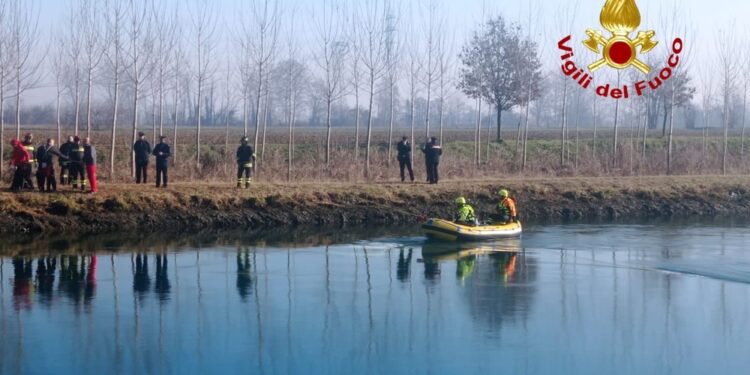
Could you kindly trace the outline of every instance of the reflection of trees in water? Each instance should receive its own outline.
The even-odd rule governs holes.
[[[252,293],[253,282],[251,272],[252,268],[252,264],[250,260],[250,251],[246,248],[244,249],[238,250],[236,258],[237,264],[237,279],[236,284],[238,292],[244,303]]]
[[[537,277],[538,267],[535,260],[522,254],[508,253],[495,253],[485,257],[478,257],[471,276],[464,280],[465,286],[461,292],[466,299],[471,315],[479,322],[487,325],[490,330],[499,330],[504,322],[509,321],[524,320],[528,317],[536,290],[535,281]]]

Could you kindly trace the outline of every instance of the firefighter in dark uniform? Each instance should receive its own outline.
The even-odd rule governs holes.
[[[153,154],[156,158],[156,188],[162,187],[167,189],[168,181],[168,169],[169,159],[171,156],[171,150],[168,144],[166,143],[167,137],[163,135],[159,137],[161,141],[153,148]]]
[[[22,145],[26,150],[30,157],[29,164],[24,164],[22,168],[23,186],[25,188],[33,190],[34,189],[34,185],[31,177],[33,168],[38,165],[36,158],[36,149],[33,143],[33,136],[31,133],[27,133],[24,138]]]
[[[67,141],[59,147],[59,152],[66,158],[59,158],[58,161],[61,168],[60,179],[60,185],[65,185],[71,183],[69,173],[69,156],[71,151],[75,145],[73,136],[69,136]]]
[[[237,150],[236,155],[238,166],[237,179],[238,177],[237,188],[249,188],[250,183],[252,180],[252,171],[256,157],[253,147],[248,144],[248,138],[244,136],[241,140],[241,144]],[[243,179],[243,173],[245,177]]]
[[[85,149],[79,137],[75,135],[74,140],[74,144],[69,153],[69,170],[71,182],[74,189],[79,189],[84,190],[87,184],[85,172],[84,159]]]

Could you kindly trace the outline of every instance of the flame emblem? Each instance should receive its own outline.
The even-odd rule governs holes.
[[[652,50],[659,42],[651,40],[655,35],[655,31],[651,30],[645,31],[639,31],[634,39],[630,39],[630,34],[640,26],[641,20],[640,12],[634,0],[606,0],[600,15],[600,24],[613,35],[607,39],[598,31],[590,29],[585,31],[589,39],[582,43],[593,52],[602,54],[602,58],[587,66],[592,73],[606,64],[614,69],[623,69],[633,66],[645,74],[650,72],[650,67],[637,58],[637,48],[640,47],[640,54],[645,54]]]

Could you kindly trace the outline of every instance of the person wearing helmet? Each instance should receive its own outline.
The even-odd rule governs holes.
[[[463,197],[458,197],[455,202],[457,206],[456,216],[454,222],[458,224],[465,225],[471,225],[473,226],[477,224],[475,213],[473,207],[467,203],[467,200]]]
[[[241,139],[241,145],[237,148],[236,157],[238,166],[237,179],[237,188],[248,188],[252,180],[252,170],[256,159],[253,147],[249,145],[248,138],[244,136]],[[243,179],[243,173],[245,177]]]
[[[497,192],[501,199],[497,206],[497,213],[491,216],[493,221],[505,223],[514,222],[518,220],[515,198],[510,197],[510,192],[506,189],[502,189]]]
[[[28,163],[24,164],[21,168],[23,179],[23,183],[25,188],[29,189],[34,190],[34,185],[31,177],[33,167],[37,165],[36,154],[36,149],[33,143],[33,133],[26,133],[22,142],[22,145],[30,156]]]
[[[70,167],[69,156],[71,151],[75,145],[74,140],[74,136],[69,136],[67,142],[63,143],[59,148],[59,152],[66,158],[59,158],[58,161],[60,168],[61,166],[60,179],[60,185],[65,185],[71,183],[70,178]]]
[[[158,144],[153,149],[153,154],[156,158],[156,188],[160,187],[167,188],[168,182],[168,171],[169,159],[171,156],[171,151],[170,147],[167,143],[167,137],[163,135],[160,135]]]
[[[74,144],[68,155],[70,159],[69,164],[69,171],[73,189],[79,189],[84,190],[87,184],[86,177],[86,172],[84,160],[85,149],[81,142],[80,137],[76,136],[74,138]]]

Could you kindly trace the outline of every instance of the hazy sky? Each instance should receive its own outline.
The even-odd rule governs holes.
[[[451,31],[456,35],[455,49],[458,49],[472,29],[482,20],[483,16],[501,13],[510,19],[527,26],[531,17],[531,28],[542,49],[544,66],[550,70],[559,63],[556,41],[568,34],[573,34],[575,51],[580,53],[581,66],[595,58],[580,44],[586,28],[603,29],[599,24],[599,13],[605,0],[499,0],[495,1],[477,0],[442,0],[445,15],[449,18]],[[712,49],[715,44],[718,30],[727,28],[735,23],[739,40],[747,40],[750,33],[744,17],[750,14],[750,2],[734,0],[654,0],[650,1],[640,0],[638,4],[642,15],[641,29],[653,29],[657,32],[656,37],[662,44],[653,52],[663,54],[674,36],[667,30],[661,30],[665,14],[672,14],[676,4],[679,23],[688,27],[688,35],[680,35],[686,37],[686,46],[691,47],[691,72],[696,80],[701,71],[713,67],[715,58]],[[38,0],[41,8],[40,30],[45,40],[40,46],[46,46],[49,35],[60,31],[72,0]],[[303,41],[310,33],[305,33],[305,22],[310,11],[321,4],[322,0],[280,0],[284,9],[296,7],[303,16],[297,27],[299,38]],[[213,0],[223,20],[220,24],[229,25],[239,21],[235,15],[240,3],[247,0]],[[30,91],[25,99],[28,103],[51,100],[50,87]],[[404,19],[409,7],[414,7],[418,0],[401,0]],[[575,9],[575,22],[571,24],[568,16]],[[183,4],[187,0],[155,0]],[[52,79],[48,76],[41,85],[51,86]],[[232,31],[226,30],[225,37]],[[685,34],[681,29],[677,34]]]

